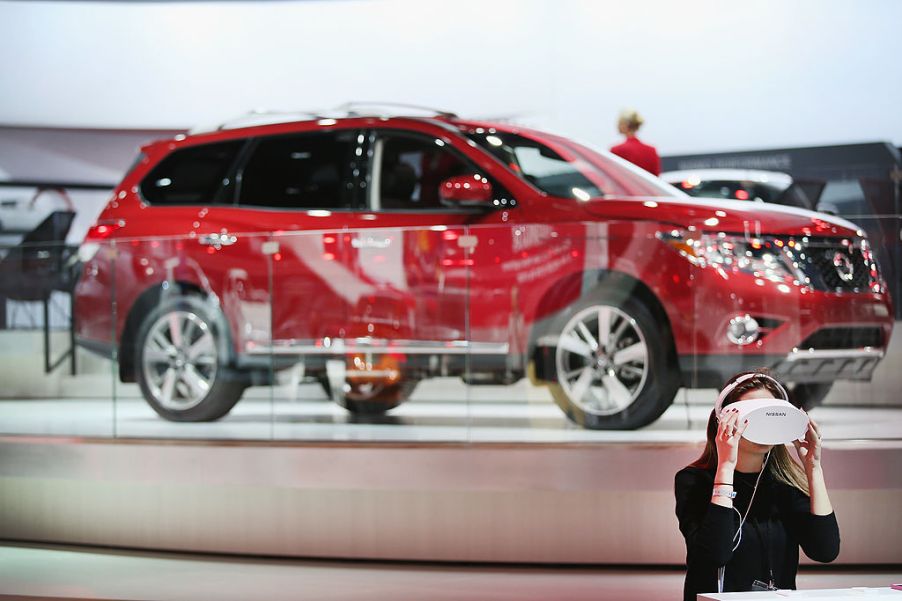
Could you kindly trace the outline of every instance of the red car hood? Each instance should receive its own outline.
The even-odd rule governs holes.
[[[794,207],[749,201],[709,200],[688,197],[684,198],[634,198],[626,199],[596,198],[581,203],[591,216],[612,219],[642,220],[655,221],[682,228],[692,225],[702,231],[712,231],[742,234],[746,232],[764,235],[844,236],[862,235],[858,225],[838,217]]]

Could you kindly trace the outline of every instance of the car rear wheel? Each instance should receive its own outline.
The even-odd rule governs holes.
[[[242,396],[245,385],[228,367],[229,350],[225,324],[218,309],[211,307],[200,298],[181,296],[164,301],[145,318],[138,331],[135,361],[138,382],[145,399],[158,414],[172,421],[195,422],[216,420],[227,414]]]
[[[556,402],[572,421],[589,429],[636,429],[655,421],[672,402],[680,383],[679,371],[675,364],[669,332],[657,322],[645,306],[634,298],[621,299],[614,295],[600,294],[579,303],[560,317],[552,328],[557,334],[550,390]]]
[[[408,399],[419,381],[410,379],[394,384],[345,382],[341,392],[337,391],[333,394],[333,390],[327,378],[323,378],[319,381],[327,395],[354,415],[365,416],[379,416],[398,406]]]
[[[325,375],[319,381],[330,398],[353,414],[363,416],[376,416],[381,415],[403,403],[412,393],[418,382],[403,370],[404,356],[387,353],[360,353],[347,356],[344,360],[335,360],[327,362]]]

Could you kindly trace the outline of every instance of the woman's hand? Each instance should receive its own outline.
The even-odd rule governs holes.
[[[718,461],[719,465],[729,465],[735,467],[738,457],[739,442],[748,424],[747,420],[740,424],[738,421],[738,410],[734,408],[727,408],[722,412],[715,441],[718,457]]]
[[[815,421],[809,417],[809,427],[806,433],[804,441],[794,440],[794,445],[805,470],[809,486],[810,502],[810,512],[815,515],[825,516],[830,514],[833,510],[827,491],[821,463],[822,440],[819,427]]]
[[[747,425],[747,421],[741,424],[738,423],[738,410],[729,408],[722,411],[718,424],[718,429],[715,438],[715,442],[718,458],[718,465],[715,472],[714,483],[715,487],[724,485],[733,486],[735,469],[738,458],[739,441]],[[710,502],[725,507],[732,507],[732,499],[722,495],[715,495]]]
[[[797,440],[793,441],[795,448],[809,478],[814,471],[820,469],[821,463],[822,438],[817,424],[809,415],[809,426],[804,441]]]

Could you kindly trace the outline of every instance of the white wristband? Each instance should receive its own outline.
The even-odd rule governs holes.
[[[717,496],[724,497],[732,499],[736,497],[736,493],[735,491],[725,487],[715,487],[712,492],[712,496]]]

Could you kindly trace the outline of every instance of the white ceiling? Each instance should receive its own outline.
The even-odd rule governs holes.
[[[735,4],[712,0],[604,2],[569,0],[424,1],[372,0],[281,2],[72,2],[0,2],[0,123],[10,124],[177,129],[224,119],[256,107],[275,109],[324,108],[352,99],[401,101],[443,106],[466,116],[513,116],[525,123],[571,135],[605,147],[617,141],[614,122],[621,107],[636,106],[648,119],[642,134],[665,154],[881,140],[902,144],[902,81],[897,58],[902,55],[902,1],[758,0]]]

